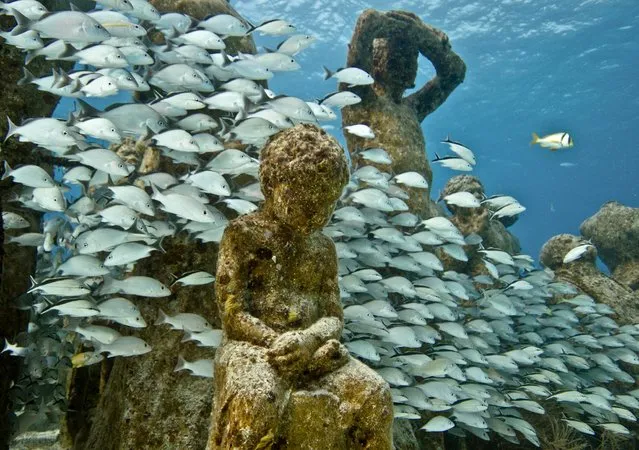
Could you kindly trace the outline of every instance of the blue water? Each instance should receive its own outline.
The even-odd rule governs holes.
[[[544,242],[558,233],[578,233],[581,222],[593,214],[607,201],[616,200],[633,207],[639,206],[637,179],[639,172],[639,154],[635,148],[639,139],[639,38],[639,0],[484,0],[475,2],[459,0],[405,0],[392,3],[394,9],[404,9],[417,14],[426,22],[449,34],[453,48],[467,64],[466,80],[439,109],[422,123],[429,157],[447,148],[438,142],[448,135],[468,145],[476,154],[478,162],[473,174],[481,178],[488,194],[504,193],[514,195],[527,209],[511,229],[521,240],[523,251],[536,257]],[[279,73],[269,85],[276,91],[309,99],[322,97],[336,88],[335,82],[322,80],[322,64],[334,69],[345,64],[348,43],[358,16],[365,8],[390,9],[387,1],[319,0],[242,0],[230,2],[244,16],[254,22],[278,17],[290,20],[300,32],[316,35],[319,41],[296,57],[302,66],[302,73]],[[529,145],[532,131],[542,135],[565,130],[573,136],[575,145],[571,150],[553,152]],[[454,173],[435,164],[433,189],[434,197]],[[423,58],[417,83],[420,87],[434,72],[427,60]],[[257,45],[274,46],[280,40],[256,36]],[[335,121],[333,133],[343,141],[339,128],[341,121]]]

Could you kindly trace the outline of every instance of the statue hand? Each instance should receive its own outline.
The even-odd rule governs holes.
[[[292,331],[281,334],[272,344],[270,348],[266,353],[270,363],[276,367],[280,371],[288,371],[297,372],[305,369],[312,356],[313,350],[311,347],[311,342],[303,332],[299,331]]]

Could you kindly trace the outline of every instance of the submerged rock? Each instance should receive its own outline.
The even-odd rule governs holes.
[[[639,286],[639,208],[633,208],[625,206],[617,202],[608,202],[602,206],[600,210],[581,224],[580,232],[596,246],[601,259],[611,272],[613,278],[633,290],[637,290]]]
[[[583,243],[582,239],[576,236],[568,234],[564,234],[553,237],[545,243],[541,250],[540,257],[540,263],[553,270],[558,280],[568,281],[597,301],[608,305],[615,310],[617,321],[622,324],[634,324],[639,322],[639,310],[636,296],[625,286],[601,272],[596,266],[597,250],[593,247],[589,248],[582,257],[575,261],[565,264],[563,262],[565,255],[572,249]]]

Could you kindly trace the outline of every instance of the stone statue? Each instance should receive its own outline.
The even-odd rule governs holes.
[[[216,294],[226,339],[216,353],[213,430],[209,443],[209,449],[297,448],[302,449],[392,449],[392,402],[388,384],[371,369],[351,357],[339,341],[344,324],[337,277],[337,258],[333,242],[321,233],[348,179],[348,165],[342,150],[334,139],[316,126],[305,124],[280,132],[262,149],[260,175],[265,202],[258,212],[235,219],[226,228],[220,247],[216,279]]]
[[[369,140],[345,133],[349,151],[354,163],[371,164],[360,160],[357,149],[382,147],[391,155],[393,173],[397,174],[409,171],[417,171],[432,183],[432,173],[427,157],[421,123],[427,115],[435,111],[464,79],[466,67],[462,59],[453,51],[449,40],[444,32],[424,23],[417,15],[403,11],[380,12],[369,8],[359,16],[349,47],[347,66],[360,68],[370,73],[376,81],[372,85],[348,87],[345,83],[340,85],[340,89],[352,91],[362,98],[362,103],[346,107],[342,111],[343,125],[365,123],[373,129],[376,135],[375,139]],[[410,198],[407,202],[413,213],[425,218],[443,214],[432,201],[428,190],[407,188]],[[429,60],[435,68],[436,75],[418,90],[407,96],[403,96],[406,90],[414,87],[418,68],[418,58],[420,54]],[[385,171],[388,167],[378,166]]]

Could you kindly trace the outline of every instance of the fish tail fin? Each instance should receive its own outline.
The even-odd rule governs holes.
[[[76,99],[77,108],[74,114],[76,118],[81,119],[87,117],[96,117],[101,112],[86,102],[80,99]]]
[[[0,179],[3,180],[4,180],[9,177],[12,171],[12,170],[7,161],[5,159],[3,162],[4,171],[1,178]]]
[[[15,21],[16,19],[17,24],[11,32],[11,36],[15,36],[27,31],[33,22],[21,13],[15,9],[11,8],[6,8],[12,16],[13,14]]]
[[[33,74],[25,67],[23,67],[23,77],[18,80],[17,84],[20,85],[25,85],[31,83],[35,78]]]
[[[0,350],[0,354],[5,352],[6,351],[10,351],[11,344],[10,344],[6,338],[4,340],[4,346],[2,350],[1,352]]]
[[[155,323],[155,325],[161,325],[165,323],[166,323],[167,315],[160,309],[158,309],[158,317]]]
[[[186,368],[186,362],[182,356],[180,355],[178,355],[178,361],[174,369],[174,372],[177,372]]]
[[[435,162],[441,160],[441,158],[436,152],[435,155],[435,159],[432,161]]]
[[[75,80],[70,77],[63,69],[59,69],[58,74],[59,72],[59,81],[60,85],[56,87],[64,87],[74,83],[75,81],[79,82],[79,78]]]
[[[220,53],[222,57],[223,61],[223,62],[221,66],[223,68],[227,66],[232,63],[232,61],[229,57],[227,53],[223,50],[221,50]]]
[[[163,197],[163,195],[154,184],[151,184],[152,191],[152,195],[151,198],[159,201],[159,199]]]
[[[530,145],[534,145],[538,143],[540,138],[539,137],[534,131],[532,134],[532,139],[530,143]]]
[[[99,354],[103,352],[104,352],[103,347],[105,346],[101,342],[93,340],[91,341],[94,348],[94,354]]]
[[[16,133],[18,128],[11,120],[9,116],[7,116],[8,126],[8,131],[6,136],[4,140],[6,142],[7,139]]]
[[[322,66],[324,71],[324,80],[327,80],[332,77],[334,73],[329,70],[326,66]]]
[[[30,50],[26,52],[25,59],[25,66],[29,64],[34,58],[38,56],[38,55],[35,50]]]

